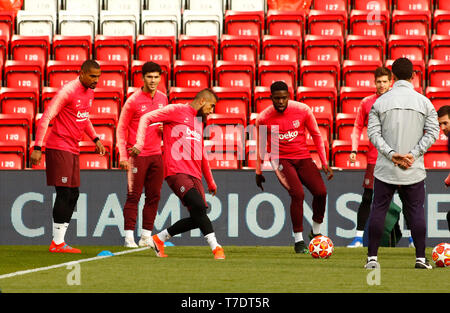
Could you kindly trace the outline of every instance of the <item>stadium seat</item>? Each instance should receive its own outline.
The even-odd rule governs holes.
[[[33,116],[30,114],[0,114],[0,141],[8,145],[20,146],[23,151],[27,151],[31,137],[32,124]]]
[[[226,10],[224,17],[224,33],[227,34],[241,36],[256,36],[258,40],[262,37],[264,29],[265,22],[265,18],[264,11],[240,11]]]
[[[241,125],[244,127],[246,126],[246,122],[247,118],[244,113],[224,113],[220,114],[218,113],[214,113],[207,116],[206,126],[213,125]]]
[[[340,97],[340,103],[338,108],[338,112],[343,113],[356,114],[359,106],[361,102],[361,100],[368,96],[375,94],[377,88],[371,87],[353,87],[343,86],[340,90],[339,99]]]
[[[45,13],[56,12],[58,9],[59,0],[24,0],[23,3],[23,10],[29,11],[33,11]]]
[[[426,65],[424,61],[422,60],[410,60],[413,64],[413,69],[415,73],[415,76],[412,82],[413,85],[416,90],[417,91],[421,93],[423,92],[426,76]],[[395,60],[386,60],[385,65],[387,68],[392,69],[392,65],[394,61]]]
[[[92,44],[90,36],[71,36],[55,35],[53,39],[52,52],[54,56],[54,60],[59,61],[83,61],[91,58],[92,54]]]
[[[425,95],[433,104],[436,110],[439,110],[439,108],[450,103],[450,92],[448,87],[436,87],[428,86],[425,91]]]
[[[338,113],[336,116],[335,122],[336,128],[336,139],[341,140],[351,140],[351,135],[353,131],[355,119],[356,119],[356,114],[354,113]],[[368,140],[367,135],[366,138],[360,138],[363,140]]]
[[[53,87],[60,88],[68,82],[72,80],[77,78],[80,72],[81,68],[82,61],[58,61],[48,60],[46,72],[47,74],[46,81],[48,87]]]
[[[312,6],[315,10],[330,11],[347,11],[348,9],[348,0],[315,0],[311,1],[313,2]]]
[[[7,143],[0,141],[0,170],[21,170],[25,168],[26,158],[26,152],[22,146],[11,145]]]
[[[307,104],[313,110],[314,114],[319,113],[326,113],[335,116],[337,108],[337,93],[336,88],[314,87],[306,87],[300,86],[297,90],[297,101]]]
[[[93,41],[98,31],[98,12],[86,9],[82,11],[60,10],[58,14],[59,35],[70,36],[90,36],[91,40]]]
[[[431,21],[431,13],[429,10],[419,11],[408,11],[394,10],[392,13],[392,33],[399,35],[425,36],[429,36]]]
[[[42,86],[43,74],[41,70],[41,66],[40,62],[36,61],[15,61],[9,60],[5,62],[4,75],[4,79],[6,83],[6,87],[19,88],[31,88],[40,91]]]
[[[73,12],[81,12],[85,11],[87,12],[91,12],[97,16],[99,15],[100,9],[102,5],[101,0],[66,0],[64,1],[65,5],[65,10]]]
[[[45,110],[57,92],[59,91],[60,87],[43,87],[41,94],[41,107],[39,111],[42,114]],[[38,115],[36,113],[36,119]]]
[[[178,37],[181,31],[181,10],[171,10],[170,7],[164,10],[142,10],[142,35],[149,36]],[[152,1],[149,3],[153,3],[156,1]]]
[[[30,36],[48,36],[51,41],[53,36],[56,32],[56,25],[57,21],[56,12],[46,13],[30,11],[19,10],[16,18],[17,28],[17,35]]]
[[[367,158],[366,154],[368,150],[369,145],[367,141],[360,141],[358,148],[358,154],[357,159],[355,163],[350,163],[349,156],[352,150],[352,145],[350,140],[334,140],[332,143],[332,156],[333,166],[344,169],[366,169],[367,165]]]
[[[267,34],[277,36],[298,36],[303,37],[305,32],[306,16],[304,11],[290,11],[268,10],[266,19],[267,29]]]
[[[424,155],[424,164],[426,169],[446,169],[446,170],[450,169],[450,155],[448,152],[448,147],[446,142],[437,142],[431,146]]]
[[[391,34],[388,39],[388,53],[387,57],[394,60],[401,57],[406,57],[412,61],[417,60],[421,60],[426,61],[428,56],[428,36],[413,36],[397,35]]]
[[[450,10],[450,2],[449,2],[446,0],[435,0],[435,9],[438,10]]]
[[[264,11],[265,9],[265,1],[263,0],[229,0],[229,2],[230,10],[239,11]]]
[[[214,12],[210,11],[203,11],[183,10],[183,26],[184,34],[191,36],[215,36],[219,39],[222,35],[222,29],[223,15],[222,11],[218,11]]]
[[[218,49],[218,40],[216,36],[189,36],[182,34],[178,39],[178,46],[179,60],[190,61],[210,62],[211,68],[215,65],[217,59]]]
[[[262,42],[262,57],[264,60],[279,61],[283,61],[294,62],[298,63],[298,61],[302,59],[302,38],[299,36],[280,36],[264,35]]]
[[[308,138],[307,141],[308,148],[312,159],[313,161],[316,165],[318,169],[322,169],[322,165],[317,148],[317,147],[312,139],[313,138]],[[327,139],[323,139],[324,142],[325,152],[327,160],[329,160],[329,142]]]
[[[112,151],[113,148],[115,144],[115,128],[109,125],[94,125],[94,127],[95,131],[102,143],[108,151]],[[90,141],[91,139],[84,133],[82,140],[83,141]]]
[[[435,10],[433,16],[433,30],[435,34],[442,35],[450,35],[450,9],[448,10]]]
[[[431,36],[430,49],[430,59],[432,59],[450,61],[450,36],[448,35],[438,35],[434,34]]]
[[[175,60],[173,68],[173,77],[174,85],[178,87],[190,87],[207,88],[211,87],[211,82],[213,73],[210,62],[188,61]]]
[[[134,44],[132,36],[114,36],[96,35],[94,43],[94,51],[96,60],[109,61],[123,61],[130,65],[131,61],[134,57]]]
[[[134,42],[136,37],[139,33],[140,19],[140,14],[132,11],[123,12],[118,10],[111,11],[109,10],[100,10],[99,26],[99,30],[100,34],[108,36],[132,36]]]
[[[310,10],[308,17],[308,26],[310,35],[331,36],[339,36],[343,37],[345,35],[347,26],[347,11],[328,11]]]
[[[8,59],[9,55],[9,40],[8,40],[6,35],[0,35],[0,69],[2,69],[5,62]],[[1,77],[3,75],[0,75],[0,79]],[[1,19],[1,14],[0,17]]]
[[[107,87],[114,87],[123,89],[125,93],[127,86],[128,78],[127,63],[122,61],[98,61],[102,72],[97,86],[98,88]]]
[[[244,114],[246,118],[244,126],[247,124],[247,117],[250,111],[251,101],[251,92],[250,88],[240,87],[218,87],[216,86],[212,88],[218,97],[218,100],[215,106],[215,113],[220,114]]]
[[[137,60],[150,61],[157,62],[168,61],[171,66],[174,61],[174,56],[176,53],[176,36],[149,36],[139,35],[136,39],[136,56]]]
[[[115,115],[116,119],[114,124],[116,124],[118,120],[120,110],[124,103],[124,94],[122,89],[116,88],[96,88],[94,91],[94,100],[90,112],[92,114],[111,114]]]
[[[110,168],[111,158],[111,152],[106,149],[106,153],[102,156],[95,152],[95,144],[91,141],[82,141],[79,143],[80,149],[79,162],[81,170],[105,170]]]
[[[259,59],[259,38],[256,36],[241,36],[224,34],[220,41],[220,51],[221,59],[225,61],[240,61],[251,62],[256,63]]]
[[[281,61],[274,61],[260,60],[258,63],[258,81],[260,86],[270,86],[273,82],[278,81],[283,81],[289,86],[297,86],[298,77],[297,73],[298,69],[297,67],[297,63],[293,62]]]
[[[257,149],[257,141],[255,140],[246,140],[245,146],[246,158],[246,167],[250,169],[254,169],[256,168],[257,156],[256,157]],[[261,165],[261,169],[264,171],[273,171],[272,165],[271,164],[269,160],[269,154],[266,153],[265,156],[264,161]]]
[[[197,11],[214,11],[212,12],[222,11],[223,13],[226,4],[227,3],[222,0],[190,0],[186,6],[187,9]]]
[[[343,55],[344,47],[343,36],[326,36],[310,35],[306,35],[305,38],[304,43],[305,59],[313,61],[334,61],[341,62]]]
[[[450,78],[449,74],[450,70],[450,61],[438,60],[429,60],[428,65],[428,76],[429,86],[434,87],[450,87]]]
[[[50,44],[48,36],[29,36],[13,35],[11,39],[11,54],[12,60],[23,61],[35,61],[41,63],[41,73],[43,70],[48,60],[50,53]]]
[[[311,61],[303,60],[300,64],[300,76],[301,86],[312,87],[331,87],[336,88],[339,86],[340,76],[340,64],[337,62],[315,61]]]
[[[350,12],[349,27],[349,33],[354,35],[367,36],[383,36],[387,37],[390,31],[390,12],[385,10],[381,11],[363,10],[353,10]]]
[[[14,16],[12,12],[4,11],[0,11],[0,36],[5,37],[8,43],[15,30],[15,20]]]
[[[216,64],[215,76],[216,80],[217,86],[226,87],[247,87],[253,89],[255,82],[255,62],[241,62],[223,61],[219,60]]]
[[[39,108],[39,93],[35,90],[29,90],[21,88],[8,88],[4,87],[0,89],[0,113],[7,114],[23,114],[34,117]]]
[[[353,9],[358,10],[374,10],[383,11],[390,10],[391,6],[391,0],[378,0],[374,1],[372,0],[351,0],[351,5]]]
[[[431,2],[431,0],[393,0],[393,4],[396,8],[398,10],[407,10],[411,11],[422,10],[428,10],[428,11],[432,9]]]
[[[237,146],[231,151],[223,151],[223,145],[214,141],[208,140],[204,140],[204,144],[210,168],[213,170],[218,170],[222,169],[235,170],[239,169],[241,166],[241,162],[239,158],[238,159]]]
[[[104,5],[106,10],[113,11],[118,11],[122,12],[127,13],[139,14],[142,8],[143,2],[142,0],[129,0],[125,1],[121,0],[104,0]]]
[[[203,88],[193,87],[171,87],[169,90],[168,96],[168,100],[170,104],[175,103],[188,103],[192,101],[195,98],[196,94]]]
[[[347,60],[360,61],[379,61],[384,62],[385,56],[386,44],[386,40],[384,35],[380,36],[368,36],[352,35],[348,35],[346,39],[345,48],[345,54]]]
[[[374,71],[378,68],[384,64],[380,61],[360,61],[344,60],[342,67],[342,73],[343,85],[353,87],[375,87]]]
[[[99,138],[104,137],[106,141],[104,144],[105,148],[111,149],[113,145],[114,140],[114,136],[117,125],[117,114],[107,113],[95,114],[91,112],[89,118],[93,125],[95,129],[99,131]],[[87,137],[86,138],[93,143],[91,139]]]
[[[165,60],[157,62],[160,66],[162,71],[161,74],[161,80],[158,86],[158,90],[164,93],[168,91],[169,82],[171,82],[171,69],[169,61]],[[142,65],[147,61],[137,60],[133,60],[131,64],[131,82],[132,87],[143,87],[142,70]]]

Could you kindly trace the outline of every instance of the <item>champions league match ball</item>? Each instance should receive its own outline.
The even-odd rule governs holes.
[[[327,259],[328,258],[333,254],[334,249],[334,245],[330,238],[326,236],[322,235],[320,235],[315,237],[310,241],[309,246],[309,251],[313,258]]]
[[[432,253],[432,259],[436,266],[439,267],[450,267],[450,244],[448,243],[441,243],[439,244],[433,248]]]

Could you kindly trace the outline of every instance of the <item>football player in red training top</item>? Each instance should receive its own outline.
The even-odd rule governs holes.
[[[98,137],[89,118],[89,113],[94,97],[94,90],[98,82],[101,72],[99,64],[92,60],[87,60],[82,64],[80,74],[78,78],[65,84],[53,98],[45,110],[37,128],[34,149],[30,157],[31,164],[36,165],[41,162],[41,147],[45,145],[46,149],[46,169],[47,185],[56,187],[56,196],[53,209],[53,239],[49,248],[49,252],[80,253],[81,251],[66,244],[64,238],[79,196],[80,175],[79,158],[79,143],[85,133],[96,143],[96,152],[104,156],[105,149]],[[53,124],[45,143],[44,139],[51,120]]]
[[[267,143],[270,148],[270,158],[280,182],[287,190],[291,198],[290,213],[293,228],[295,245],[294,249],[296,253],[308,253],[303,237],[303,208],[304,194],[303,185],[305,185],[312,194],[313,224],[309,235],[310,239],[320,234],[320,226],[323,221],[326,204],[327,190],[317,166],[312,160],[307,143],[306,136],[308,131],[311,136],[318,151],[323,170],[329,181],[333,176],[333,171],[328,165],[323,139],[312,111],[307,104],[289,100],[288,86],[283,81],[276,81],[271,86],[271,96],[273,104],[261,112],[256,120],[257,136],[257,147],[256,184],[263,190],[262,184],[265,180],[261,170],[261,160],[264,160],[260,139],[264,125],[267,130]]]
[[[136,142],[136,136],[140,118],[146,113],[162,108],[168,104],[167,96],[157,89],[161,78],[161,67],[153,62],[146,62],[142,67],[142,74],[144,86],[133,93],[127,100],[122,109],[117,128],[117,141],[120,155],[119,164],[120,168],[127,170],[127,199],[123,209],[125,236],[125,247],[138,247],[134,240],[134,234],[139,202],[143,188],[145,188],[145,201],[142,214],[142,230],[139,246],[146,246],[150,244],[152,230],[157,211],[164,174],[161,146],[162,134],[162,125],[153,125],[146,128],[145,143],[141,152],[138,157],[129,157],[127,149],[131,148]]]
[[[203,138],[203,127],[202,120],[206,120],[207,116],[213,112],[218,98],[211,89],[204,89],[198,93],[192,102],[188,104],[171,104],[161,109],[144,114],[140,121],[135,146],[130,149],[130,155],[138,155],[143,148],[146,128],[153,123],[163,123],[163,136],[164,140],[163,153],[163,158],[166,182],[172,190],[189,210],[190,217],[181,219],[171,226],[152,236],[152,246],[158,257],[166,257],[164,250],[164,242],[175,235],[199,228],[211,248],[215,259],[226,259],[222,246],[218,244],[211,222],[206,213],[207,205],[201,179],[203,174],[207,183],[210,194],[215,195],[217,191],[217,187],[212,175],[204,147]]]

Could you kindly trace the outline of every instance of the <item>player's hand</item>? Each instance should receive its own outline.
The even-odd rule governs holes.
[[[163,125],[161,124],[160,123],[159,127],[158,127],[161,134],[163,133]]]
[[[128,170],[129,168],[129,163],[126,159],[125,161],[120,161],[119,164],[119,168],[120,168],[124,170]]]
[[[261,188],[262,191],[264,191],[263,185],[261,184],[265,182],[265,179],[263,175],[261,174],[256,174],[256,178],[255,176],[256,181],[256,185],[260,188]]]
[[[130,156],[135,157],[139,155],[140,154],[140,150],[133,146],[134,147],[132,147],[128,149]]]
[[[322,169],[326,175],[328,180],[331,180],[334,176],[334,174],[332,170],[329,166],[325,164],[325,165],[322,166]]]
[[[101,155],[105,155],[106,151],[105,147],[104,146],[100,140],[97,140],[96,145],[96,149],[95,151]]]
[[[350,163],[355,163],[356,161],[356,153],[350,153],[349,158]]]
[[[30,160],[32,165],[39,165],[41,160],[42,155],[42,151],[38,150],[33,150],[32,155],[31,153]]]
[[[448,175],[448,176],[444,181],[445,185],[448,187],[450,187],[450,175]]]
[[[404,155],[398,153],[394,153],[392,157],[392,162],[393,162],[395,166],[397,166],[402,169],[405,170],[411,167],[414,161],[414,157],[410,154]]]
[[[213,196],[215,196],[217,192],[217,186],[212,186],[208,188],[209,193]]]

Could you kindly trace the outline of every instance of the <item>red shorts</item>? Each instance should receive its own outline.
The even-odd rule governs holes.
[[[373,189],[374,179],[374,172],[375,164],[367,164],[367,166],[364,178],[363,184],[363,188],[369,189]]]
[[[70,152],[61,150],[50,149],[46,148],[46,169],[47,185],[50,186],[76,187],[80,187],[80,176],[79,155],[74,154]]]
[[[190,189],[195,188],[201,195],[207,207],[207,201],[206,203],[204,188],[201,180],[195,177],[185,174],[180,173],[166,177],[166,181],[169,186],[172,190],[182,202],[186,206],[183,200],[184,196]]]

